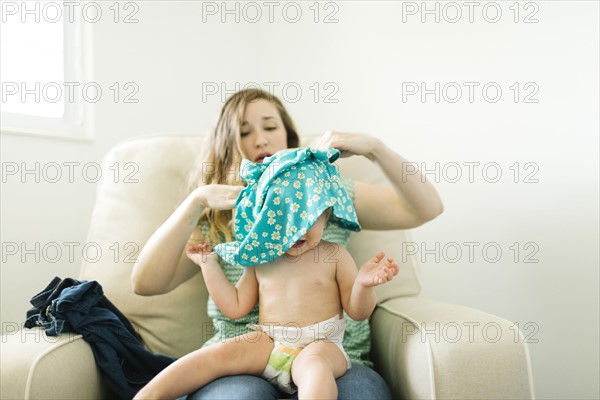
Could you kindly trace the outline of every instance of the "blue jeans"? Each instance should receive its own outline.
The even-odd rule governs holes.
[[[195,392],[187,396],[187,400],[218,400],[222,399],[233,400],[243,400],[256,399],[267,400],[284,398],[288,395],[281,392],[273,385],[261,377],[248,375],[222,377],[212,382]],[[339,399],[392,399],[391,394],[387,385],[380,375],[370,368],[354,362],[351,368],[341,377],[337,381]],[[297,400],[297,392],[289,398]]]
[[[45,289],[34,297],[31,302],[34,308],[27,313],[28,318],[25,326],[43,326],[48,336],[55,336],[68,332],[75,332],[81,334],[86,342],[90,344],[96,364],[101,372],[103,381],[110,390],[120,398],[130,399],[158,373],[172,363],[175,359],[148,351],[143,345],[130,322],[109,300],[104,294],[102,286],[96,281],[79,281],[69,278],[62,280],[56,276]]]

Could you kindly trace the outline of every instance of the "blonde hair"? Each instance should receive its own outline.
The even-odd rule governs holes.
[[[219,184],[244,185],[239,176],[240,163],[243,158],[240,141],[241,137],[240,132],[245,110],[248,103],[262,99],[269,101],[275,106],[281,118],[286,131],[287,148],[299,147],[299,137],[295,126],[285,107],[277,97],[261,89],[253,88],[237,92],[228,99],[223,106],[216,126],[209,138],[208,145],[208,152],[204,158],[202,164],[196,171],[195,185]],[[204,239],[214,243],[233,240],[232,215],[232,210],[216,210],[206,207],[202,213],[197,225],[208,222],[208,231]]]

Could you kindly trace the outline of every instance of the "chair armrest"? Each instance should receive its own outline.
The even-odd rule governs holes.
[[[9,334],[2,335],[1,352],[1,385],[0,399],[95,399],[106,398],[106,393],[101,382],[101,375],[97,368],[91,348],[83,339],[81,335],[67,334],[55,337],[47,336],[41,328],[19,330]]]
[[[378,305],[371,319],[373,347],[372,355],[376,368],[390,386],[394,398],[417,399],[533,399],[533,385],[529,352],[521,332],[513,323],[492,315],[470,308],[427,300],[415,297],[403,297],[389,300]]]

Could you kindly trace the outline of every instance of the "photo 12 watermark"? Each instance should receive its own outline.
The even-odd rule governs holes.
[[[489,161],[484,162],[478,161],[464,161],[458,162],[454,161],[444,162],[407,162],[402,162],[401,169],[402,182],[405,183],[413,176],[420,174],[420,181],[424,182],[428,181],[438,183],[489,183],[493,184],[501,182],[510,182],[518,184],[536,184],[540,182],[538,174],[540,170],[539,163],[532,161],[516,161],[508,163],[503,162]]]
[[[130,1],[104,1],[100,2],[92,1],[29,1],[2,1],[0,6],[2,23],[74,23],[78,21],[95,24],[105,20],[120,23],[132,24],[139,23],[140,2]]]
[[[302,251],[294,249],[293,244],[288,238],[294,235],[298,235],[298,231],[303,235],[306,231],[300,231],[294,226],[289,226],[290,231],[287,235],[283,236],[278,232],[283,228],[280,224],[273,225],[273,232],[263,232],[261,242],[258,241],[258,236],[244,244],[240,242],[228,242],[223,244],[222,251],[226,254],[233,254],[235,262],[241,265],[249,263],[258,263],[260,259],[271,262],[281,257],[285,262],[294,263],[306,258]],[[327,263],[336,264],[339,260],[337,256],[341,245],[334,243],[325,243],[321,246],[318,246],[311,250],[311,255],[315,263]],[[208,254],[202,254],[202,262],[208,262]],[[277,213],[283,213],[280,209],[279,211],[272,211],[272,217]],[[287,251],[283,252],[285,246],[291,246]],[[213,248],[219,243],[214,243],[209,247]],[[302,218],[308,218],[308,215],[301,215]],[[244,246],[244,251],[239,251]],[[307,214],[305,211],[301,214]],[[269,242],[270,239],[273,243]]]
[[[4,241],[1,243],[2,263],[5,264],[10,262],[27,263],[40,263],[55,264],[59,262],[68,262],[72,263],[80,257],[84,262],[89,263],[107,262],[133,264],[137,262],[137,257],[142,246],[132,241],[122,243],[118,242],[107,243],[70,241],[62,242],[28,242]]]
[[[402,103],[413,103],[417,102],[424,103],[498,103],[502,101],[507,102],[531,104],[539,103],[538,94],[540,90],[540,86],[535,82],[530,81],[526,82],[519,82],[501,83],[493,81],[481,82],[476,81],[450,82],[416,82],[402,82],[401,95]]]
[[[60,102],[73,103],[80,99],[86,103],[97,103],[104,98],[115,103],[138,103],[139,99],[136,96],[140,90],[139,85],[135,82],[125,82],[127,83],[114,82],[109,85],[103,85],[97,82],[25,82],[3,81],[1,85],[2,103],[56,103]]]
[[[454,241],[444,242],[439,241],[433,242],[424,242],[406,241],[401,244],[401,261],[405,263],[409,261],[409,257],[417,257],[421,263],[425,263],[430,262],[439,263],[443,262],[453,264],[461,262],[472,264],[477,263],[496,264],[502,261],[517,264],[535,264],[540,263],[540,246],[536,241],[502,243],[497,241],[468,241],[458,242]]]
[[[51,344],[66,340],[69,344],[70,343],[81,338],[78,334],[69,332],[54,336],[46,335],[44,329],[35,327],[33,328],[25,328],[25,322],[2,322],[2,343],[4,344],[16,338],[22,343],[41,343],[43,342]]]
[[[422,1],[418,2],[404,1],[401,4],[401,17],[402,23],[418,22],[423,24],[427,23],[446,24],[466,23],[471,24],[479,22],[493,24],[506,20],[514,23],[535,24],[539,23],[538,15],[540,8],[538,2],[520,1],[510,1],[490,2],[468,1],[460,2],[450,1],[446,2],[434,1]]]
[[[10,183],[78,183],[82,182],[89,183],[95,183],[100,181],[103,176],[103,168],[98,162],[90,162],[82,163],[78,161],[50,162],[20,162],[6,161],[1,163],[1,176],[3,184]],[[113,162],[104,169],[105,178],[115,183],[139,183],[138,179],[139,165],[134,162],[124,162],[126,163]]]
[[[303,99],[317,103],[339,103],[338,95],[340,88],[338,84],[332,81],[322,82],[312,82],[308,84],[302,84],[298,82],[291,81],[285,82],[270,81],[268,82],[203,82],[201,92],[202,103],[205,103],[211,99],[217,98],[221,103],[225,103],[228,97],[242,90],[255,89],[265,91],[271,96],[280,98],[287,103],[296,103]]]
[[[324,2],[318,1],[306,2],[284,1],[286,2],[272,1],[259,2],[251,1],[222,1],[218,2],[202,1],[201,23],[217,22],[222,23],[242,23],[255,24],[260,22],[273,23],[279,22],[283,23],[294,24],[304,21],[320,24],[335,24],[339,22],[340,3],[330,1]]]
[[[401,322],[401,339],[404,344],[411,338],[417,338],[423,343],[429,342],[441,343],[439,342],[454,343],[465,340],[471,343],[478,341],[483,341],[487,343],[497,343],[508,335],[514,343],[538,343],[539,339],[535,336],[539,333],[539,325],[534,322],[527,322],[520,327],[520,323],[514,323],[508,327],[504,327],[497,322],[492,321],[484,323],[473,321],[464,321],[460,322],[448,322],[444,323],[436,322],[433,324],[406,322]]]

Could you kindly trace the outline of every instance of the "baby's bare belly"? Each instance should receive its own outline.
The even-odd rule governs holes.
[[[271,324],[280,326],[291,325],[303,327],[329,319],[335,315],[341,316],[342,312],[337,284],[333,283],[327,287],[316,285],[312,286],[293,284],[287,284],[283,287],[262,287],[259,309],[259,319],[261,324]]]
[[[339,287],[336,277],[336,264],[318,257],[322,254],[328,254],[323,251],[315,252],[315,250],[304,253],[301,258],[290,261],[286,257],[282,257],[267,265],[258,266],[255,270],[259,286],[259,322],[283,326],[287,325],[308,326],[326,320],[336,315],[341,316],[342,312]]]

